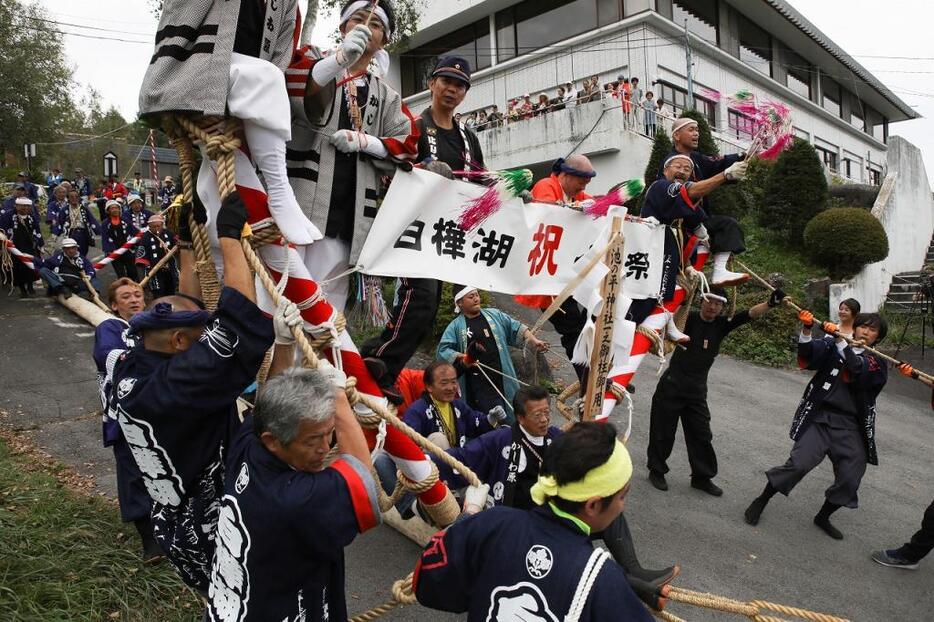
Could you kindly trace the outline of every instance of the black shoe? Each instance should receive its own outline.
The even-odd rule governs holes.
[[[899,553],[898,549],[874,551],[871,556],[872,560],[880,564],[885,566],[910,570],[917,570],[919,566],[918,560],[913,562],[905,558]]]
[[[648,479],[653,486],[657,489],[661,491],[667,491],[669,488],[665,476],[661,472],[655,471],[650,470]]]
[[[664,569],[656,570],[640,568],[632,571],[627,571],[627,575],[633,577],[650,584],[657,588],[669,583],[680,574],[680,566],[676,565]]]
[[[723,490],[709,479],[692,479],[691,483],[691,487],[702,491],[712,496],[718,497],[723,495]]]
[[[745,511],[744,515],[744,519],[747,524],[754,526],[756,526],[759,522],[761,514],[769,500],[758,497],[752,501],[752,502]]]
[[[371,376],[380,388],[384,396],[394,405],[399,406],[405,401],[399,389],[395,385],[394,380],[390,374],[386,365],[381,359],[374,357],[366,357],[364,360],[365,365]]]
[[[829,520],[829,518],[823,518],[819,516],[815,516],[814,523],[832,538],[836,540],[842,540],[844,537],[841,531],[834,526]]]

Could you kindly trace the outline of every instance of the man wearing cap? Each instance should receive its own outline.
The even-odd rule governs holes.
[[[41,251],[44,245],[44,240],[40,228],[39,219],[35,212],[34,202],[25,196],[15,197],[14,211],[6,211],[0,214],[0,231],[20,252],[32,256],[35,269],[30,268],[17,258],[13,258],[12,277],[13,285],[18,286],[22,297],[29,297],[35,294],[33,283],[38,277],[38,270],[41,266]]]
[[[38,186],[30,181],[26,172],[21,171],[17,174],[16,181],[17,184],[22,184],[25,188],[27,197],[31,199],[34,203],[38,202]]]
[[[188,206],[183,206],[180,221],[182,294],[156,299],[147,310],[130,318],[130,334],[142,341],[119,357],[114,367],[109,405],[120,425],[152,501],[152,519],[155,538],[186,583],[206,595],[214,549],[214,537],[223,491],[226,452],[240,424],[235,399],[254,379],[274,338],[273,324],[255,304],[254,279],[242,250],[240,236],[247,219],[246,207],[236,191],[225,199],[215,222],[224,268],[224,287],[215,313],[205,311],[200,301],[188,224]],[[195,219],[205,223],[206,214],[196,207]]]
[[[288,176],[298,202],[306,216],[324,236],[305,248],[305,263],[312,277],[321,285],[329,302],[341,312],[345,308],[349,291],[348,269],[356,262],[377,212],[381,176],[394,173],[394,165],[414,159],[417,149],[418,134],[414,117],[380,72],[370,70],[371,61],[380,66],[389,60],[384,48],[392,39],[396,27],[392,3],[385,0],[375,3],[364,0],[355,0],[342,3],[339,25],[342,40],[337,49],[321,58],[318,50],[308,47],[302,49],[288,70],[290,82],[303,73],[307,76],[302,89],[289,88],[292,105],[292,140],[287,144]]]
[[[73,183],[74,188],[78,191],[80,197],[88,197],[92,192],[92,181],[86,176],[81,168],[75,168],[75,177]]]
[[[9,213],[11,214],[16,212],[16,201],[20,198],[28,198],[25,184],[19,183],[15,183],[13,190],[13,195],[4,200],[3,206],[0,210],[0,214],[5,213]],[[39,212],[36,203],[32,202],[33,210],[32,208],[33,215],[37,222],[39,221]]]
[[[721,156],[708,156],[697,151],[700,133],[698,123],[693,119],[681,117],[673,121],[672,130],[673,149],[668,158],[677,155],[687,156],[693,165],[689,181],[698,182],[713,180],[716,184],[710,191],[725,183],[738,182],[745,178],[747,165],[744,153]],[[739,284],[749,279],[749,274],[732,272],[726,268],[732,253],[740,254],[746,250],[742,231],[733,218],[714,214],[710,199],[695,200],[695,205],[707,215],[703,228],[695,232],[698,238],[699,252],[714,252],[714,268],[711,284],[726,287]],[[664,164],[658,179],[665,178]]]
[[[130,223],[128,218],[124,216],[121,204],[117,201],[111,199],[106,202],[107,218],[103,224],[101,236],[103,251],[108,254],[120,248],[140,232]],[[128,277],[135,281],[139,281],[138,273],[135,262],[135,251],[131,249],[111,262],[117,277]]]
[[[438,346],[438,358],[448,361],[464,372],[460,379],[461,396],[473,408],[487,413],[498,405],[511,412],[513,398],[518,388],[517,375],[508,349],[509,345],[518,346],[521,340],[525,340],[538,350],[547,350],[547,344],[534,336],[525,325],[498,309],[482,309],[480,293],[475,287],[466,286],[456,293],[454,298],[457,315],[445,329]],[[515,419],[511,414],[507,419],[511,426]]]
[[[96,272],[91,263],[80,251],[78,243],[74,239],[66,237],[61,242],[61,249],[44,261],[40,271],[40,276],[46,284],[48,293],[51,297],[62,293],[68,298],[73,293],[79,294],[83,292],[92,293],[85,281],[85,275],[95,290],[100,290],[100,284],[96,276]]]
[[[51,172],[47,175],[46,182],[48,193],[50,195],[54,192],[55,188],[63,181],[63,177],[60,168],[54,167]]]
[[[607,620],[647,621],[653,619],[627,583],[625,572],[602,548],[593,548],[590,534],[604,531],[622,512],[632,473],[632,463],[612,424],[578,423],[552,443],[530,497],[538,506],[530,511],[501,506],[477,513],[480,508],[469,493],[465,510],[476,513],[432,537],[414,571],[413,590],[419,602],[426,607],[457,613],[468,613],[468,620],[520,620],[551,622],[558,620],[602,621]]]
[[[175,245],[175,235],[164,227],[164,219],[161,214],[150,215],[147,222],[148,230],[141,238],[136,248],[136,263],[142,270],[144,277],[149,277],[147,284],[153,299],[174,294],[178,285],[178,271],[176,259],[172,258],[157,272],[150,276],[150,271],[168,254]]]
[[[80,201],[78,194],[74,189],[67,193],[67,205],[59,211],[57,221],[52,223],[51,229],[53,234],[73,238],[78,244],[81,255],[86,255],[90,247],[95,245],[94,235],[103,233],[100,224],[85,204]]]
[[[721,288],[716,288],[703,295],[699,311],[691,311],[685,325],[684,332],[690,339],[683,347],[675,350],[669,365],[659,381],[652,401],[649,443],[647,448],[649,479],[653,486],[662,491],[669,489],[664,475],[668,472],[667,460],[672,451],[679,421],[683,429],[691,472],[691,486],[714,496],[721,496],[723,491],[711,480],[717,475],[717,458],[712,444],[711,417],[707,402],[707,380],[709,372],[719,352],[721,343],[730,332],[752,320],[760,318],[773,308],[780,305],[786,294],[779,289],[774,290],[767,301],[729,317],[722,316],[727,300],[726,292]]]
[[[141,177],[141,173],[138,171],[134,173],[134,178],[130,186],[133,192],[140,194],[145,190],[145,183]]]
[[[162,187],[160,188],[158,196],[159,195],[160,209],[165,211],[174,200],[177,193],[177,191],[174,185],[174,179],[170,176],[166,176],[163,181]]]
[[[124,215],[134,227],[141,230],[146,227],[149,220],[153,213],[145,208],[143,199],[139,194],[131,193],[127,198],[127,204],[122,211]]]
[[[422,113],[417,122],[417,161],[422,162],[436,162],[435,166],[449,167],[450,171],[483,170],[484,162],[479,142],[474,131],[455,121],[455,111],[463,100],[470,85],[471,68],[467,60],[457,56],[446,56],[439,60],[430,78],[431,104]],[[437,314],[443,283],[434,279],[414,278],[399,278],[397,282],[393,308],[390,312],[388,322],[381,334],[363,344],[361,351],[378,382],[390,393],[396,392],[392,385],[396,377],[429,332]]]

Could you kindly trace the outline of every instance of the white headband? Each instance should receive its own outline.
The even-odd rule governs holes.
[[[698,124],[694,119],[684,117],[680,117],[673,122],[672,131],[672,135],[679,130],[691,124]]]
[[[25,205],[32,206],[32,202],[29,198],[25,197],[18,197],[15,201],[15,205]]]
[[[362,9],[369,9],[374,3],[366,0],[358,0],[351,3],[344,12],[340,15],[339,25],[342,26],[357,12]],[[390,25],[388,16],[382,7],[377,3],[372,13],[379,18],[383,24],[386,32],[385,40],[389,40],[391,33]]]
[[[675,154],[666,159],[664,163],[663,168],[667,168],[668,166],[673,160],[681,158],[685,159],[690,162],[693,168],[694,164],[692,159],[688,155],[682,154]]]
[[[472,286],[466,286],[460,290],[456,293],[454,297],[455,309],[454,308],[455,313],[459,313],[460,311],[457,303],[469,293],[478,289]]]
[[[725,304],[729,301],[725,297],[709,292],[702,294],[702,298],[709,301],[718,301]]]

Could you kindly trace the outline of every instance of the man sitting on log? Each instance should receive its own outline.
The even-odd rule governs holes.
[[[74,294],[87,293],[90,297],[93,293],[90,289],[99,290],[100,285],[96,276],[96,272],[91,263],[85,256],[81,255],[77,241],[67,237],[61,241],[61,249],[52,256],[44,261],[42,266],[39,270],[40,276],[46,284],[49,296],[63,295],[67,298]]]
[[[252,383],[274,338],[272,323],[255,304],[254,279],[241,247],[240,235],[247,218],[246,209],[237,192],[227,197],[215,223],[224,263],[224,286],[217,309],[213,314],[203,309],[194,266],[187,212],[191,206],[183,206],[180,222],[181,295],[156,299],[145,312],[134,315],[130,321],[131,332],[142,342],[121,356],[114,369],[111,404],[152,501],[152,519],[155,538],[187,584],[206,594],[214,548],[214,535],[223,490],[226,454],[239,424],[236,401],[242,390]],[[195,213],[199,223],[207,217],[203,213]]]

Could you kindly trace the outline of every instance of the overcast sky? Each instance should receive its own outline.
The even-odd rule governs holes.
[[[789,0],[794,6],[829,37],[877,77],[925,118],[890,125],[890,133],[903,136],[922,149],[929,178],[934,181],[934,48],[931,44],[929,20],[921,17],[931,12],[927,0],[892,0],[882,5],[876,0]],[[81,84],[94,86],[102,95],[104,108],[113,103],[128,120],[136,117],[137,95],[152,50],[156,21],[146,0],[39,0],[57,23],[55,29],[70,33],[64,37],[67,56],[74,69],[74,78]],[[316,43],[326,46],[336,25],[336,16],[320,18],[313,37]],[[307,0],[298,0],[303,9]]]

